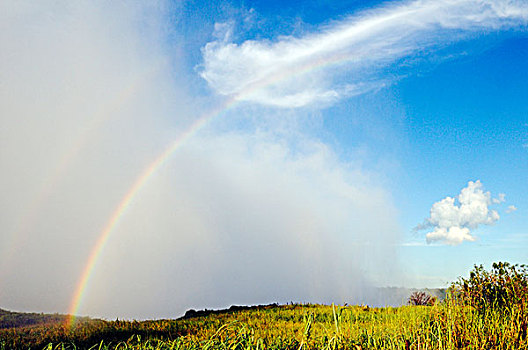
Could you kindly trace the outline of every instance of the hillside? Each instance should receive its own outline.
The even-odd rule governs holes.
[[[272,349],[276,350],[341,349],[361,350],[372,349],[497,349],[528,350],[526,308],[527,279],[524,274],[502,286],[506,291],[514,287],[519,298],[501,298],[509,307],[495,307],[498,302],[491,300],[482,304],[473,304],[474,293],[465,295],[460,289],[456,297],[444,299],[431,306],[376,307],[364,305],[345,305],[291,304],[283,305],[275,304],[252,306],[234,306],[221,310],[188,310],[180,319],[135,321],[108,321],[85,318],[80,319],[69,329],[64,322],[67,316],[1,311],[4,328],[0,328],[0,350],[35,349],[97,349],[106,350],[129,349],[174,349],[187,350],[210,349]],[[380,295],[391,293],[399,297],[417,290],[399,288],[387,288],[380,291]],[[440,299],[445,295],[443,290],[429,290],[428,292]],[[495,281],[495,275],[488,274],[489,279]]]
[[[128,349],[154,349],[158,350],[173,349],[189,350],[208,349],[271,349],[280,350],[321,349],[325,348],[358,350],[375,349],[453,349],[462,348],[481,349],[528,349],[528,342],[522,328],[518,327],[519,316],[500,318],[496,312],[479,319],[477,313],[460,305],[443,303],[432,306],[405,306],[397,308],[373,308],[365,306],[333,306],[308,304],[272,305],[256,307],[244,307],[192,315],[178,320],[161,320],[140,322],[87,320],[77,323],[70,331],[60,324],[50,324],[0,330],[0,349],[43,349],[52,343],[51,349],[98,349],[105,350]]]
[[[370,294],[370,302],[365,304],[377,307],[389,306],[396,307],[406,305],[409,296],[415,291],[423,291],[441,300],[445,299],[446,290],[437,288],[435,289],[420,289],[397,287],[374,288]],[[0,308],[0,329],[31,326],[46,324],[62,324],[66,322],[68,316],[60,314],[29,313],[9,311]],[[274,302],[274,304],[249,306],[237,305],[232,305],[229,309],[211,310],[197,310],[189,309],[181,318],[186,318],[204,316],[211,314],[224,313],[254,309],[267,308],[280,305]],[[85,321],[90,321],[90,318],[81,318]]]
[[[36,325],[49,324],[54,324],[65,323],[67,316],[59,314],[28,313],[14,312],[0,309],[0,329],[5,329],[10,328],[32,326]]]

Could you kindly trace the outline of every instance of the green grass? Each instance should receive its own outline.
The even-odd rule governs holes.
[[[527,339],[522,327],[522,321],[526,322],[526,314],[521,314],[522,309],[488,311],[484,315],[472,307],[458,304],[455,300],[449,300],[444,303],[433,306],[407,306],[396,308],[370,308],[358,306],[337,307],[318,305],[286,305],[261,309],[254,309],[182,320],[167,320],[136,322],[114,321],[86,321],[78,323],[70,332],[61,325],[57,324],[46,327],[33,327],[33,334],[30,329],[20,333],[20,338],[4,336],[16,334],[16,329],[8,331],[0,337],[1,349],[25,348],[42,349],[205,349],[428,349],[528,349]]]
[[[293,349],[297,350],[320,349],[499,349],[528,349],[527,329],[528,317],[528,279],[525,269],[520,274],[502,265],[488,274],[478,267],[468,280],[461,279],[454,284],[447,299],[432,306],[406,306],[395,308],[371,308],[362,306],[294,305],[275,305],[207,314],[187,319],[134,322],[122,321],[80,320],[71,330],[59,323],[0,329],[0,349],[102,349],[106,350],[139,349]]]

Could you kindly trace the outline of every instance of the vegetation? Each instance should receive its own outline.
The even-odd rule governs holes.
[[[511,265],[507,263],[500,262],[492,264],[492,268],[489,272],[485,270],[482,265],[475,266],[473,271],[471,271],[468,279],[460,278],[457,282],[453,284],[452,289],[454,296],[467,305],[472,306],[483,313],[490,309],[507,309],[511,312],[517,306],[523,306],[523,300],[526,301],[528,297],[528,268],[524,265]]]
[[[462,278],[452,285],[445,301],[428,306],[412,305],[395,308],[371,308],[367,306],[289,305],[270,305],[251,308],[243,307],[220,312],[202,311],[190,311],[185,318],[177,320],[160,320],[139,322],[87,320],[78,321],[70,331],[61,322],[0,330],[0,349],[139,349],[293,349],[297,350],[312,349],[528,349],[528,341],[526,333],[528,298],[528,275],[525,267],[498,262],[489,272],[477,265],[466,280]]]
[[[0,329],[12,328],[29,326],[33,325],[55,323],[63,323],[67,321],[67,316],[58,314],[49,315],[51,314],[25,313],[20,313],[12,312],[0,309]]]
[[[416,291],[411,294],[408,300],[409,305],[422,306],[431,306],[435,304],[437,300],[437,298],[425,293],[426,292],[420,291]]]

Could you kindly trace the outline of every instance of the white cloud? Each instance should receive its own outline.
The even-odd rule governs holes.
[[[521,26],[526,24],[528,19],[528,3],[521,1],[497,0],[493,1],[479,0],[419,0],[390,4],[331,24],[320,29],[318,33],[307,34],[301,37],[280,37],[276,40],[248,40],[240,44],[226,41],[226,37],[209,43],[203,49],[203,64],[201,75],[217,93],[224,95],[231,95],[240,100],[281,107],[299,107],[317,103],[330,103],[344,97],[363,93],[387,85],[389,77],[381,78],[375,74],[376,70],[386,68],[398,61],[465,38],[470,34]]]
[[[430,211],[430,216],[424,224],[419,225],[416,229],[421,230],[433,227],[433,231],[426,234],[427,243],[438,242],[451,245],[458,245],[465,241],[473,241],[477,238],[471,234],[471,230],[477,229],[479,225],[493,225],[500,217],[497,211],[489,208],[492,203],[490,192],[483,192],[481,181],[469,182],[467,187],[463,188],[457,198],[447,197],[438,202],[434,203]],[[500,193],[499,198],[504,201],[504,195]]]
[[[465,227],[461,227],[453,226],[448,228],[442,227],[437,227],[431,232],[426,235],[427,241],[429,243],[433,242],[438,241],[451,245],[456,245],[460,244],[464,241],[474,241],[475,237],[470,234],[470,230]]]
[[[511,205],[506,209],[506,213],[511,213],[517,210],[517,207],[513,205]]]
[[[499,204],[505,202],[505,197],[507,196],[503,193],[499,193],[498,198],[492,198],[492,202],[495,204]]]

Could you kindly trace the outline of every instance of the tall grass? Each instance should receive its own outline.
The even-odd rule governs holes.
[[[107,350],[130,349],[182,349],[293,349],[297,350],[320,349],[415,349],[528,349],[528,342],[526,334],[527,314],[527,275],[521,266],[497,265],[489,273],[477,266],[468,279],[461,279],[453,285],[446,300],[430,306],[406,306],[395,308],[370,308],[366,306],[285,305],[203,316],[189,319],[136,322],[108,322],[99,324],[100,330],[90,333],[82,328],[86,326],[80,323],[64,338],[66,342],[47,345],[46,349],[96,349]],[[0,336],[0,349],[12,349],[9,343]],[[83,331],[92,343],[75,341]],[[98,334],[103,341],[92,341]]]

